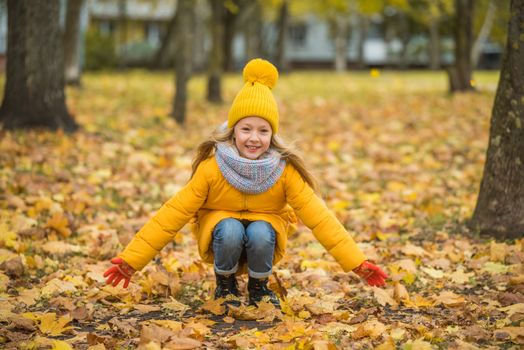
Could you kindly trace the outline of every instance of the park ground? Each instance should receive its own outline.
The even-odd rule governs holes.
[[[147,267],[135,276],[128,290],[106,286],[102,275],[110,260],[158,208],[188,181],[196,145],[227,118],[228,107],[242,84],[239,74],[226,75],[223,86],[224,105],[212,105],[205,101],[205,76],[196,76],[191,80],[186,125],[180,128],[170,117],[174,80],[172,72],[85,73],[82,88],[67,88],[68,108],[83,129],[71,135],[44,131],[0,132],[0,348],[109,349],[113,348],[174,349],[370,349],[519,349],[524,343],[524,240],[496,241],[468,231],[465,224],[474,210],[489,138],[489,123],[499,72],[475,72],[476,93],[449,95],[445,72],[393,72],[376,70],[341,74],[326,72],[299,72],[282,75],[274,91],[280,107],[282,136],[295,144],[319,181],[322,196],[370,259],[384,268],[391,277],[386,289],[370,288],[351,273],[344,273],[303,225],[289,240],[288,255],[276,268],[270,282],[283,298],[281,312],[264,303],[257,310],[244,306],[225,315],[211,298],[215,283],[212,268],[200,261],[188,226]],[[245,276],[239,285],[245,290]]]

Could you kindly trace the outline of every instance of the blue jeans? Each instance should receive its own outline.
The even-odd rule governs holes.
[[[237,219],[227,218],[219,222],[216,226],[213,232],[213,240],[214,264],[215,273],[221,275],[229,275],[234,273],[238,270],[239,261],[244,251],[247,258],[248,271],[249,277],[260,278],[265,278],[272,274],[272,267],[275,245],[275,232],[271,225],[265,221],[258,221],[243,223]]]

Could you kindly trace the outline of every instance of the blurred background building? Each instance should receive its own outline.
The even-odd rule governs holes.
[[[431,68],[436,69],[450,65],[453,61],[453,37],[449,27],[452,14],[447,12],[445,3],[430,16],[416,7],[423,5],[424,1],[406,1],[411,6],[402,8],[389,1],[368,1],[372,6],[362,10],[358,0],[334,1],[292,1],[223,0],[226,11],[224,15],[226,28],[230,42],[224,65],[226,69],[239,69],[250,56],[260,56],[275,60],[279,57],[277,40],[284,40],[283,57],[288,68],[332,68],[336,65],[338,48],[338,65],[350,69],[372,67],[409,68]],[[177,34],[173,29],[178,0],[82,0],[79,37],[80,62],[85,69],[136,67],[161,68],[171,67],[176,57],[173,41]],[[497,22],[506,19],[505,0],[497,1],[479,0],[480,7],[476,9],[476,31],[480,41],[478,50],[477,69],[495,69],[499,67],[504,39]],[[211,11],[208,0],[194,0],[195,15],[193,59],[194,71],[204,71],[209,60],[211,45],[210,24]],[[5,69],[5,60],[7,36],[7,0],[0,0],[0,69]],[[286,22],[284,39],[279,39],[279,35],[283,4],[287,6]],[[63,11],[61,23],[65,15],[65,8],[68,0],[61,0]],[[345,5],[338,8],[329,8],[331,2]],[[431,47],[435,41],[436,48]]]

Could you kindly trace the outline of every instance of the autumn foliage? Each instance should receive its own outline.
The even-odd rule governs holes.
[[[199,260],[195,242],[187,227],[142,271],[134,276],[128,290],[106,286],[102,275],[112,258],[164,201],[181,188],[189,178],[196,145],[226,119],[229,103],[242,84],[237,75],[226,77],[224,89],[225,104],[217,107],[204,101],[205,76],[190,81],[187,125],[181,129],[169,116],[173,87],[171,74],[137,72],[93,74],[83,77],[84,88],[67,90],[69,109],[83,129],[71,135],[41,131],[0,132],[0,348],[108,349],[115,348],[170,349],[226,348],[292,349],[462,349],[495,348],[517,349],[524,344],[524,240],[497,242],[478,237],[464,227],[475,205],[487,144],[489,120],[497,78],[496,73],[477,74],[478,93],[448,96],[445,73],[384,73],[379,71],[342,74],[302,72],[281,77],[276,93],[281,115],[281,135],[295,143],[318,178],[325,201],[351,233],[369,258],[382,265],[391,277],[385,289],[368,287],[352,273],[345,274],[307,229],[302,226],[290,240],[288,256],[276,267],[270,286],[282,297],[282,311],[269,304],[231,309],[226,315],[222,306],[211,299],[214,286],[213,269]],[[239,285],[245,296],[246,278]]]

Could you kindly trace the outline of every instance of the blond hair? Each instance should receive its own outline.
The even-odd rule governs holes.
[[[287,145],[283,139],[277,135],[273,134],[271,138],[270,147],[279,152],[283,160],[292,165],[298,172],[301,176],[316,193],[318,187],[315,179],[311,172],[307,169],[304,161],[291,146]],[[197,153],[192,162],[192,178],[201,162],[213,155],[218,142],[227,142],[233,145],[234,128],[226,128],[220,127],[213,132],[210,138],[199,145],[197,149]]]

